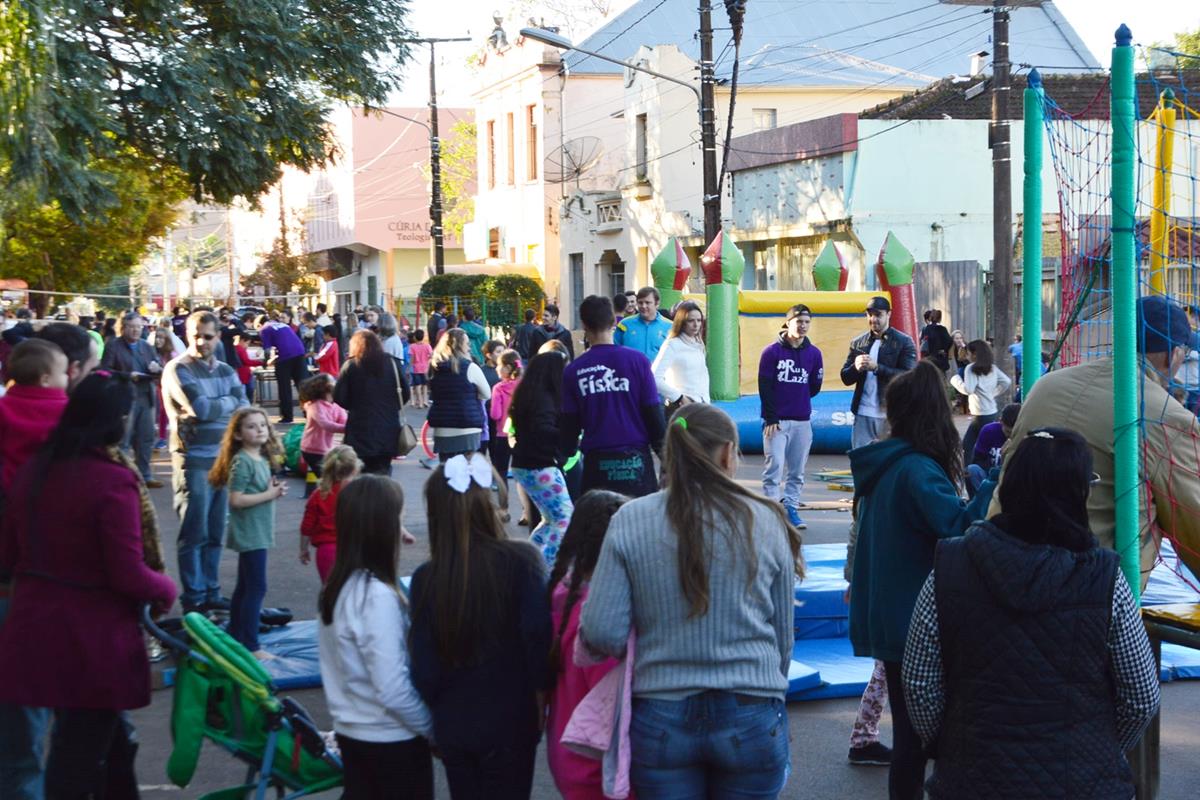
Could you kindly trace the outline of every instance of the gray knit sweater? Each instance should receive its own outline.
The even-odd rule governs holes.
[[[748,564],[727,530],[707,531],[711,549],[708,613],[691,619],[679,579],[676,534],[666,520],[666,491],[627,502],[612,519],[582,612],[581,635],[592,650],[615,656],[623,656],[631,624],[637,635],[633,695],[644,698],[678,700],[710,689],[782,698],[788,686],[786,677],[794,641],[794,572],[784,524],[765,504],[752,503],[758,567],[753,583],[748,583]]]

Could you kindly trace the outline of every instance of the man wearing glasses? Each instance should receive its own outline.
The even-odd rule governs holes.
[[[178,542],[179,571],[183,589],[181,599],[184,611],[228,611],[229,601],[220,595],[218,571],[227,512],[227,490],[213,488],[208,481],[208,473],[218,453],[222,437],[235,409],[248,403],[236,370],[214,356],[219,337],[218,318],[210,311],[198,311],[189,316],[186,323],[188,351],[165,366],[162,378],[163,401],[170,421],[170,445],[175,509],[181,520]]]

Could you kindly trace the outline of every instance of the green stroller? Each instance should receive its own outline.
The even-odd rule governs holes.
[[[342,765],[306,711],[292,699],[275,697],[270,675],[246,649],[200,613],[188,613],[181,622],[187,641],[169,634],[152,621],[147,608],[142,621],[149,632],[175,653],[177,663],[171,724],[174,746],[166,767],[169,779],[184,788],[194,776],[203,740],[209,738],[249,766],[245,784],[205,794],[199,800],[242,800],[252,794],[255,800],[262,800],[272,786],[277,797],[295,798],[339,787],[342,783]]]

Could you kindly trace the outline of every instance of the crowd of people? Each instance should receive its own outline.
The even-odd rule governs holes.
[[[734,420],[708,400],[703,308],[685,301],[664,318],[654,288],[629,297],[586,297],[578,307],[583,353],[550,305],[500,342],[463,309],[461,323],[436,306],[427,330],[399,331],[391,315],[368,309],[347,340],[344,364],[298,381],[280,361],[326,358],[340,331],[311,314],[307,337],[279,314],[257,330],[282,386],[296,383],[305,420],[301,452],[320,482],[305,504],[298,557],[319,573],[319,668],[345,771],[346,798],[433,798],[433,758],[441,759],[454,798],[529,798],[542,734],[551,773],[563,797],[777,797],[792,771],[785,700],[794,636],[794,585],[804,574],[800,532],[805,467],[812,444],[812,400],[823,388],[825,359],[809,337],[814,315],[803,303],[790,308],[760,358],[758,374],[765,456],[760,493],[736,481],[740,445]],[[852,390],[854,519],[847,562],[850,638],[856,654],[877,660],[851,736],[851,762],[889,764],[889,797],[1133,797],[1132,777],[1125,756],[1159,706],[1156,664],[1114,550],[1112,434],[1111,361],[1103,359],[1047,375],[1023,404],[995,410],[1005,382],[985,341],[968,342],[963,375],[946,376],[959,355],[953,334],[911,338],[891,326],[891,303],[874,296],[864,310],[865,333],[851,341],[839,377]],[[51,323],[17,341],[4,360],[9,392],[0,399],[0,581],[0,790],[18,797],[136,796],[136,741],[126,711],[149,704],[149,673],[138,608],[166,614],[179,594],[184,612],[227,612],[229,634],[262,660],[258,634],[281,482],[279,436],[228,357],[245,338],[221,312],[197,310],[162,332],[187,344],[165,364],[134,314],[123,315],[106,343],[72,323]],[[438,460],[423,489],[430,555],[403,589],[397,573],[407,498],[391,476],[406,404],[426,405]],[[1182,427],[1198,423],[1167,391],[1191,344],[1185,312],[1162,298],[1145,298],[1138,305],[1146,395]],[[180,587],[166,575],[143,457],[158,381],[169,424]],[[1200,504],[1200,464],[1150,465],[1154,496]],[[1143,583],[1157,547],[1156,536],[1200,521],[1160,510],[1143,536]],[[527,498],[528,542],[506,533],[509,474]],[[960,440],[947,397],[947,383],[970,398],[974,435]],[[224,546],[239,554],[233,597],[222,596],[217,568]],[[877,741],[884,703],[893,713],[893,749]],[[69,509],[44,500],[71,495]]]

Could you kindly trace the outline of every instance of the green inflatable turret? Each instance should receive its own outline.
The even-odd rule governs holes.
[[[739,289],[745,268],[744,256],[734,243],[720,230],[699,260],[706,284],[708,337],[707,348],[707,360],[710,376],[710,392],[712,399],[730,401],[739,397]]]
[[[664,248],[654,259],[650,268],[653,284],[661,299],[661,308],[669,310],[681,302],[691,273],[691,265],[686,254],[676,238],[671,237]]]

